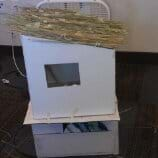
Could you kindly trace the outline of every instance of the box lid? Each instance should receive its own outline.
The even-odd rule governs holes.
[[[101,115],[85,116],[69,117],[53,118],[49,118],[49,116],[46,120],[46,118],[36,119],[33,118],[32,110],[32,106],[31,103],[29,103],[27,112],[25,117],[24,124],[40,124],[57,123],[69,123],[80,122],[84,122],[101,121],[119,121],[120,119],[119,113],[118,110],[118,105],[116,105],[116,109],[115,113],[106,115]]]

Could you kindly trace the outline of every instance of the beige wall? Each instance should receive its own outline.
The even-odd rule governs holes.
[[[122,47],[123,50],[134,51],[156,52],[158,52],[158,0],[107,0],[112,10],[112,19],[124,21],[127,25],[129,30],[128,43],[123,49]]]
[[[124,22],[127,26],[129,30],[129,34],[126,46],[125,46],[119,49],[121,50],[147,52],[158,52],[158,0],[107,0],[112,12],[112,18],[116,20],[120,20]],[[8,37],[5,32],[3,34],[2,31],[4,30],[1,25],[0,28],[0,44],[10,44],[10,41]],[[38,0],[20,0],[21,5],[23,2],[28,4],[29,5],[33,4],[36,1],[40,1]],[[6,28],[5,31],[7,31]]]

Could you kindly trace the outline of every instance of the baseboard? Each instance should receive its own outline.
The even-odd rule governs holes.
[[[154,65],[156,64],[157,66],[158,62],[158,53],[146,52],[129,52],[117,51],[116,54],[116,63],[133,64],[150,64]],[[6,46],[0,45],[0,58],[2,54],[3,55],[8,55],[10,54],[12,50],[11,46]],[[22,47],[20,46],[14,46],[15,51],[17,56],[20,55],[22,55]]]

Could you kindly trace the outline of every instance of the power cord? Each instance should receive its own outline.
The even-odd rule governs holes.
[[[14,33],[12,31],[12,36],[11,37],[13,38],[11,38],[12,52],[12,56],[14,64],[17,70],[22,77],[26,78],[26,76],[20,69],[17,64],[15,57],[14,45],[13,41],[14,37]]]
[[[20,69],[17,64],[15,56],[14,44],[13,39],[14,41],[14,34],[12,31],[11,39],[11,43],[12,53],[12,57],[14,65],[17,71],[12,71],[3,75],[3,76],[1,79],[2,83],[9,86],[10,87],[15,88],[22,89],[24,88],[13,86],[15,85],[11,84],[10,80],[9,80],[5,77],[4,76],[7,76],[13,73],[19,72],[18,73],[19,75],[25,78],[26,78],[26,76]]]

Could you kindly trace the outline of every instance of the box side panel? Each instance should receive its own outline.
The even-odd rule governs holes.
[[[32,126],[32,130],[34,134],[54,134],[63,133],[63,124],[35,124],[33,125]]]
[[[116,121],[112,122],[114,123],[114,128],[113,133],[114,131],[114,138],[115,136],[114,140],[115,138],[114,143],[114,153],[115,155],[119,154],[119,123]]]
[[[101,132],[96,133],[92,133],[76,134],[62,134],[64,135],[59,134],[55,134],[49,135],[50,134],[44,135],[34,135],[34,139],[36,148],[37,155],[40,157],[54,157],[71,156],[90,155],[110,154],[114,154],[114,136],[112,132]]]

